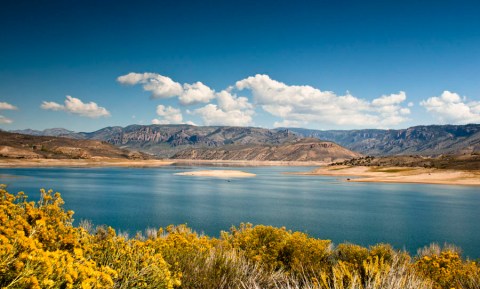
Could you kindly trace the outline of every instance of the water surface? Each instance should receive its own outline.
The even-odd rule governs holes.
[[[345,182],[335,177],[287,175],[282,172],[309,171],[309,167],[252,167],[232,168],[257,174],[256,178],[234,179],[223,179],[204,177],[178,176],[173,173],[191,170],[216,169],[211,167],[192,167],[170,166],[158,168],[20,168],[0,169],[0,183],[6,183],[10,192],[25,191],[31,199],[38,199],[40,187],[61,192],[67,208],[75,211],[75,220],[87,219],[96,224],[106,224],[131,234],[149,227],[159,228],[172,224],[187,224],[197,231],[213,236],[218,236],[220,231],[243,222],[272,225],[305,232],[315,237],[331,240],[336,243],[347,241],[365,246],[381,242],[389,243],[399,249],[406,249],[413,253],[419,248],[433,242],[442,243],[453,243],[461,247],[466,255],[475,258],[480,257],[480,193],[479,187],[414,184],[359,183]]]

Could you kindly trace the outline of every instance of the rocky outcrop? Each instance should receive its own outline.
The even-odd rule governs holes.
[[[472,154],[480,152],[480,124],[471,124],[467,125],[443,125],[421,126],[411,127],[406,129],[394,130],[374,130],[370,129],[362,130],[339,130],[327,131],[292,128],[290,130],[304,137],[312,137],[335,142],[347,148],[361,153],[365,155],[381,156],[386,155],[407,155],[414,154],[425,155],[458,154]]]
[[[430,155],[434,156],[442,154],[474,154],[480,152],[480,124],[472,124],[468,125],[445,125],[419,126],[397,130],[381,130],[375,129],[353,130],[329,130],[325,131],[296,128],[280,129],[268,129],[248,127],[237,127],[174,125],[133,125],[125,127],[108,127],[91,133],[76,133],[63,129],[52,129],[41,132],[29,130],[21,131],[30,134],[52,134],[81,139],[93,139],[107,142],[118,147],[140,151],[160,157],[168,158],[186,149],[202,150],[227,146],[244,146],[257,145],[276,146],[297,141],[305,137],[311,137],[337,143],[342,146],[365,155],[381,156],[390,155]]]
[[[301,137],[287,130],[272,130],[260,128],[246,127],[201,127],[186,125],[151,125],[145,126],[137,125],[133,125],[124,128],[118,127],[108,127],[92,133],[82,133],[83,137],[89,139],[96,139],[105,141],[119,147],[133,149],[141,151],[161,157],[170,157],[179,152],[187,148],[216,148],[228,145],[278,145],[283,143],[300,139]]]

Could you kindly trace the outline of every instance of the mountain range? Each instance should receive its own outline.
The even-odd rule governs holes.
[[[75,132],[59,128],[41,131],[31,130],[18,130],[13,132],[35,135],[59,136],[78,139],[87,139],[104,141],[121,148],[136,150],[160,157],[184,157],[195,152],[196,156],[220,154],[221,148],[228,151],[230,155],[255,146],[264,146],[263,150],[269,147],[293,144],[307,137],[335,143],[355,152],[365,155],[379,156],[392,155],[414,155],[437,156],[443,154],[475,154],[480,152],[480,124],[469,124],[467,125],[441,125],[419,126],[395,130],[364,129],[360,130],[317,130],[298,128],[289,128],[269,129],[249,127],[202,126],[180,125],[132,125],[125,127],[108,127],[92,132]]]

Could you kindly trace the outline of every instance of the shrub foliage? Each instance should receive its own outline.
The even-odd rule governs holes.
[[[110,227],[100,226],[95,228],[86,221],[79,226],[73,226],[73,211],[64,211],[61,194],[42,190],[40,201],[31,203],[22,191],[16,195],[8,193],[5,186],[0,186],[0,288],[211,288],[308,288],[337,289],[356,288],[363,289],[386,288],[436,288],[480,289],[480,268],[477,263],[462,258],[459,250],[451,246],[440,247],[435,245],[419,250],[417,256],[411,257],[408,253],[394,250],[389,244],[380,244],[367,248],[347,243],[334,246],[331,241],[313,238],[303,233],[269,226],[244,224],[222,233],[220,239],[199,235],[184,225],[171,226],[157,230],[150,229],[129,239],[125,234],[118,234]]]

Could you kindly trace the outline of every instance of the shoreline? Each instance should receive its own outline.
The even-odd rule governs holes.
[[[345,181],[352,182],[370,182],[393,183],[433,184],[448,185],[457,185],[480,186],[480,172],[476,171],[467,171],[413,167],[378,167],[356,166],[333,166],[329,167],[321,167],[306,173],[295,173],[302,175],[310,175],[346,177],[353,177],[351,178],[346,178]]]
[[[171,165],[173,162],[166,160],[128,160],[124,159],[102,158],[96,159],[27,159],[29,160],[21,159],[0,159],[0,168],[19,168],[42,167],[73,167],[77,168],[82,167],[88,168],[93,167],[157,167]]]
[[[172,161],[172,165],[187,165],[191,166],[200,165],[204,165],[227,166],[247,167],[266,166],[324,166],[330,164],[330,162],[312,161],[266,161],[244,160],[202,160],[180,159],[169,159],[169,161]]]
[[[156,167],[174,165],[197,166],[235,167],[277,166],[323,166],[329,164],[325,162],[299,161],[270,161],[216,160],[197,160],[175,159],[164,159],[160,160],[156,159],[146,160],[132,160],[124,159],[102,158],[94,158],[90,159],[0,159],[0,168],[18,168],[41,167],[128,167]]]

